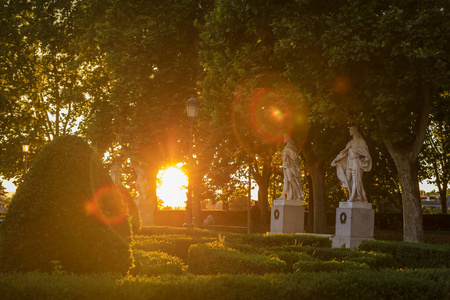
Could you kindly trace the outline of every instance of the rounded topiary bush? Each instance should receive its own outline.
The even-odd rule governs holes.
[[[126,273],[132,265],[132,254],[130,246],[130,227],[126,207],[119,191],[112,183],[107,171],[102,165],[99,158],[85,141],[75,136],[62,136],[49,143],[37,156],[16,192],[1,230],[0,253],[0,268],[4,271],[28,271],[33,270],[52,271],[56,263],[66,271],[80,273],[105,272],[115,272]]]
[[[127,207],[129,215],[130,223],[133,235],[134,234],[138,234],[140,233],[142,228],[142,224],[139,210],[135,202],[126,188],[122,186],[118,186],[118,188]]]

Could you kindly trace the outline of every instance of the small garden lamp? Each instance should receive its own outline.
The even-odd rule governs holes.
[[[22,150],[24,154],[25,158],[24,163],[24,175],[25,175],[27,168],[27,155],[30,149],[30,143],[26,138],[22,143]]]

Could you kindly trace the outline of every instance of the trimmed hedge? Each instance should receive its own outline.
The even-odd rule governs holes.
[[[275,251],[267,251],[262,254],[264,255],[272,258],[276,258],[286,263],[286,271],[291,272],[295,270],[293,266],[300,261],[302,261],[315,260],[312,256],[305,253],[297,252]]]
[[[358,250],[365,251],[372,251],[380,253],[391,254],[395,262],[395,266],[399,268],[450,268],[450,246],[401,242],[380,241],[372,240],[365,240],[358,246]]]
[[[168,274],[181,275],[185,273],[187,269],[187,267],[180,258],[168,255],[167,253],[156,251],[147,252],[142,250],[138,250],[133,252],[135,260],[135,267],[133,268],[131,273],[134,275],[138,275],[155,276],[164,274]]]
[[[311,260],[305,259],[307,260],[301,260],[296,263],[292,266],[293,270],[297,272],[330,272],[337,271],[341,272],[346,271],[366,269],[366,270],[370,269],[368,265],[364,263],[359,263],[351,261],[322,261],[318,259],[309,259]]]
[[[0,274],[0,294],[3,299],[63,300],[70,299],[123,300],[146,299],[160,300],[195,299],[233,300],[238,299],[246,300],[301,299],[371,299],[447,299],[450,294],[450,270],[435,270],[383,270],[375,272],[364,270],[334,273],[322,272],[312,273],[276,274],[270,274],[262,276],[248,275],[188,276],[129,277],[123,278],[109,274],[99,275],[66,275],[52,276],[48,274],[35,272],[29,273]]]
[[[188,261],[189,273],[206,275],[223,273],[236,274],[257,274],[274,273],[287,271],[286,263],[277,258],[269,257],[262,255],[244,253],[225,247],[220,241],[206,244],[197,244],[190,247]]]
[[[262,248],[278,246],[287,246],[291,245],[296,246],[303,246],[320,247],[331,248],[331,239],[327,237],[316,236],[312,235],[279,234],[270,235],[268,234],[244,234],[242,235],[226,235],[227,237],[226,241],[231,245],[240,244],[240,245],[245,244],[250,245],[256,248]]]
[[[129,245],[131,232],[126,207],[120,194],[112,182],[107,170],[103,166],[99,157],[83,139],[73,136],[61,136],[45,146],[33,162],[15,194],[1,230],[0,255],[0,268],[5,271],[28,271],[32,270],[51,271],[55,261],[66,271],[83,273],[96,272],[115,272],[126,273],[132,265],[132,253]]]
[[[208,230],[189,227],[182,227],[160,226],[143,226],[140,233],[142,235],[152,236],[171,235],[183,235],[193,237],[217,237],[218,233],[213,231]]]
[[[327,248],[310,247],[292,246],[284,246],[282,247],[273,247],[266,250],[268,253],[275,252],[279,253],[281,251],[297,253],[306,253],[322,261],[350,261],[362,264],[366,264],[373,269],[388,268],[395,266],[394,260],[391,254],[374,252],[372,251],[367,252],[365,251],[357,251],[346,248],[333,248],[335,249]]]
[[[190,246],[194,244],[210,242],[217,239],[217,237],[213,238],[203,237],[200,236],[194,237],[183,235],[167,235],[149,236],[139,235],[133,237],[132,248],[133,250],[156,251],[160,251],[180,258],[186,260],[188,256],[188,251]]]

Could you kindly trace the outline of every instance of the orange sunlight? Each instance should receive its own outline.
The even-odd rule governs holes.
[[[176,166],[172,166],[162,170],[158,174],[158,179],[161,181],[157,189],[157,195],[163,202],[163,206],[167,207],[178,208],[185,208],[186,194],[188,182],[188,179],[186,175],[181,169]]]

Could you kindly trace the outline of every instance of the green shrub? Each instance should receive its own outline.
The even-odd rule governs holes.
[[[180,258],[168,255],[167,253],[156,251],[147,252],[142,250],[138,250],[133,252],[135,260],[135,266],[132,271],[132,275],[140,275],[155,276],[163,274],[168,274],[181,275],[186,272],[187,267]]]
[[[142,224],[140,214],[140,212],[135,202],[126,188],[122,186],[119,186],[118,188],[127,207],[131,228],[133,234],[138,234],[140,233],[142,228]]]
[[[223,243],[217,242],[205,244],[197,244],[190,247],[188,260],[189,272],[196,274],[217,274],[221,273],[240,274],[262,274],[274,272],[282,272],[286,270],[286,263],[278,259],[256,254],[249,254],[240,252],[223,246]]]
[[[132,247],[134,250],[155,251],[161,251],[180,258],[186,260],[188,256],[188,251],[190,246],[194,244],[200,243],[204,243],[212,241],[218,238],[211,238],[199,236],[194,237],[182,235],[165,235],[149,236],[139,235],[133,237]]]
[[[217,237],[218,233],[213,231],[208,230],[189,227],[183,227],[161,226],[146,226],[142,228],[140,234],[149,236],[170,235],[183,235],[193,237]]]
[[[225,242],[226,246],[241,252],[246,253],[254,254],[258,254],[262,253],[265,248],[257,248],[251,245],[247,244],[242,244],[235,242]]]
[[[341,271],[339,272],[347,271],[363,269],[369,269],[368,265],[364,263],[359,263],[351,261],[322,261],[318,259],[305,259],[299,261],[292,266],[293,270],[297,272],[322,272]]]
[[[109,274],[95,275],[65,275],[55,276],[38,272],[24,273],[0,274],[0,294],[2,299],[65,300],[65,299],[128,300],[136,299],[173,300],[181,299],[185,300],[208,299],[220,300],[249,299],[267,300],[278,299],[294,300],[301,299],[371,299],[448,299],[450,292],[450,270],[434,270],[388,270],[372,271],[362,270],[338,272],[319,272],[312,274],[308,272],[299,272],[291,274],[243,275],[235,275],[225,274],[214,276],[184,276],[164,275],[156,277],[129,276],[122,278]]]
[[[129,245],[130,233],[130,226],[126,215],[127,211],[120,194],[112,183],[107,171],[88,144],[80,138],[72,136],[63,136],[48,144],[37,156],[16,192],[1,230],[2,240],[0,247],[0,266],[5,271],[26,271],[33,270],[52,271],[52,261],[57,261],[65,271],[85,273],[94,272],[118,272],[125,273],[132,266],[132,253]]]
[[[331,259],[331,256],[325,260],[316,258],[314,250],[313,252],[308,251],[310,254],[303,252],[270,251],[266,251],[264,255],[268,255],[271,257],[275,257],[285,262],[289,271],[314,272],[327,271],[325,272],[336,271],[345,271],[361,269],[367,269],[369,266],[363,261],[359,262],[355,261],[344,261],[341,259]],[[304,249],[310,248],[311,247],[301,247]],[[319,248],[311,248],[313,249],[321,249]],[[326,250],[332,250],[331,248]]]
[[[363,242],[359,245],[358,249],[362,251],[372,251],[382,253],[386,253],[392,255],[395,262],[395,266],[399,268],[439,268],[443,267],[448,268],[450,267],[450,246],[440,245],[422,244],[414,243],[368,240]]]
[[[263,253],[265,254],[263,255],[271,257],[276,258],[286,263],[286,271],[291,272],[295,270],[293,266],[300,261],[307,260],[314,260],[314,257],[305,253],[297,252],[275,251],[267,251]]]
[[[254,246],[252,247],[261,248],[291,245],[303,246],[322,247],[331,248],[331,238],[309,235],[281,234],[270,235],[266,234],[245,234],[243,235],[227,236],[227,242],[233,243],[244,244],[248,244]]]
[[[374,269],[386,268],[390,268],[396,265],[392,255],[384,253],[373,252],[357,251],[346,248],[322,248],[312,247],[290,246],[283,246],[281,247],[273,247],[268,249],[268,251],[279,251],[296,252],[307,253],[318,259],[322,261],[351,261],[359,263],[364,263]]]

